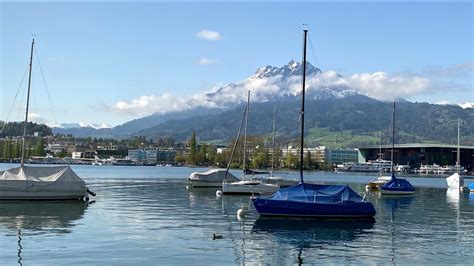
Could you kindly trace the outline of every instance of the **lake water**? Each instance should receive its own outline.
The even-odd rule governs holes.
[[[376,193],[367,195],[377,210],[376,223],[267,219],[259,218],[252,206],[244,220],[238,221],[236,214],[241,205],[249,203],[249,196],[225,196],[217,198],[214,189],[186,190],[186,178],[191,172],[205,170],[197,168],[101,166],[71,166],[97,195],[94,203],[28,202],[0,202],[0,265],[27,265],[104,264],[205,265],[230,264],[289,264],[310,263],[417,264],[421,263],[452,264],[469,264],[474,254],[474,195],[447,191],[444,178],[408,178],[417,188],[415,195],[407,197],[381,197]],[[305,180],[323,182],[329,184],[348,184],[362,196],[366,182],[375,176],[308,172]],[[0,164],[1,171],[15,165]],[[298,173],[282,173],[282,175],[296,177]],[[211,234],[216,234],[223,237],[214,241]],[[472,183],[474,179],[467,179],[466,184]]]

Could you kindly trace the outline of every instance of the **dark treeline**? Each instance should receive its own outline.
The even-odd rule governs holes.
[[[24,126],[24,122],[9,122],[5,124],[4,122],[0,121],[0,130],[3,128],[3,131],[0,131],[0,139],[1,138],[10,137],[14,137],[23,136]],[[34,123],[35,122],[28,122],[26,131],[26,135],[28,136],[33,135],[36,131],[41,136],[48,136],[52,135],[52,130],[47,125]]]

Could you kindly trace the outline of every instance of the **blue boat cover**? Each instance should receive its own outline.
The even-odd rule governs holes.
[[[469,185],[469,189],[472,191],[474,191],[474,183],[472,183]]]
[[[392,174],[392,179],[388,182],[382,186],[382,189],[390,191],[415,191],[415,189],[411,184],[410,182],[404,179],[401,179],[397,178],[393,175]]]
[[[311,217],[318,218],[362,218],[364,219],[373,217],[376,212],[373,206],[370,202],[364,202],[362,197],[355,192],[348,186],[332,185],[318,185],[314,184],[300,183],[300,184],[287,188],[278,191],[269,198],[259,197],[253,197],[252,200],[255,208],[260,215],[271,216]]]
[[[333,204],[342,203],[348,201],[361,202],[362,198],[348,186],[334,185],[322,185],[303,183],[287,188],[281,189],[278,191],[271,197],[268,199],[277,200],[300,202],[322,203]]]

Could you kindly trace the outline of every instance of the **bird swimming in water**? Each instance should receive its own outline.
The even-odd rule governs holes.
[[[212,239],[212,240],[221,239],[222,239],[222,235],[216,235],[214,232]]]

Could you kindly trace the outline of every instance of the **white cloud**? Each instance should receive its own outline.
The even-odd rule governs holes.
[[[252,91],[251,100],[255,102],[262,102],[271,100],[277,97],[299,94],[301,89],[301,76],[295,75],[288,77],[277,75],[263,77],[256,75],[234,83],[219,85],[208,91],[199,92],[189,97],[177,97],[170,93],[159,95],[142,96],[128,101],[119,101],[112,107],[116,112],[138,115],[148,115],[154,113],[164,113],[174,111],[188,110],[197,107],[219,107],[224,108],[246,101],[247,91]],[[384,72],[362,73],[344,77],[333,71],[321,72],[323,73],[308,75],[307,80],[307,91],[325,90],[333,88],[338,88],[342,90],[354,91],[379,100],[390,101],[400,97],[405,98],[425,94],[429,94],[449,86],[426,77],[413,75],[392,75]]]
[[[55,123],[44,118],[41,114],[32,112],[29,112],[28,115],[28,120],[32,122],[40,124],[44,124],[50,127],[56,127],[59,125]]]
[[[417,95],[429,89],[431,85],[431,82],[428,78],[416,76],[408,76],[398,75],[392,76],[384,72],[375,72],[373,73],[369,73],[355,74],[348,78],[342,78],[341,83],[347,83],[347,86],[357,90],[362,94],[374,98],[381,100],[392,100],[401,97],[408,97]]]
[[[211,59],[203,57],[204,58],[199,58],[201,59],[197,62],[201,65],[208,65],[215,64],[216,62],[216,60]]]
[[[221,39],[223,39],[222,38],[219,32],[215,31],[205,30],[205,29],[196,33],[196,37],[198,37],[198,38],[210,41],[217,41]]]
[[[458,104],[462,109],[466,109],[470,108],[473,109],[474,107],[474,102],[467,102]]]

